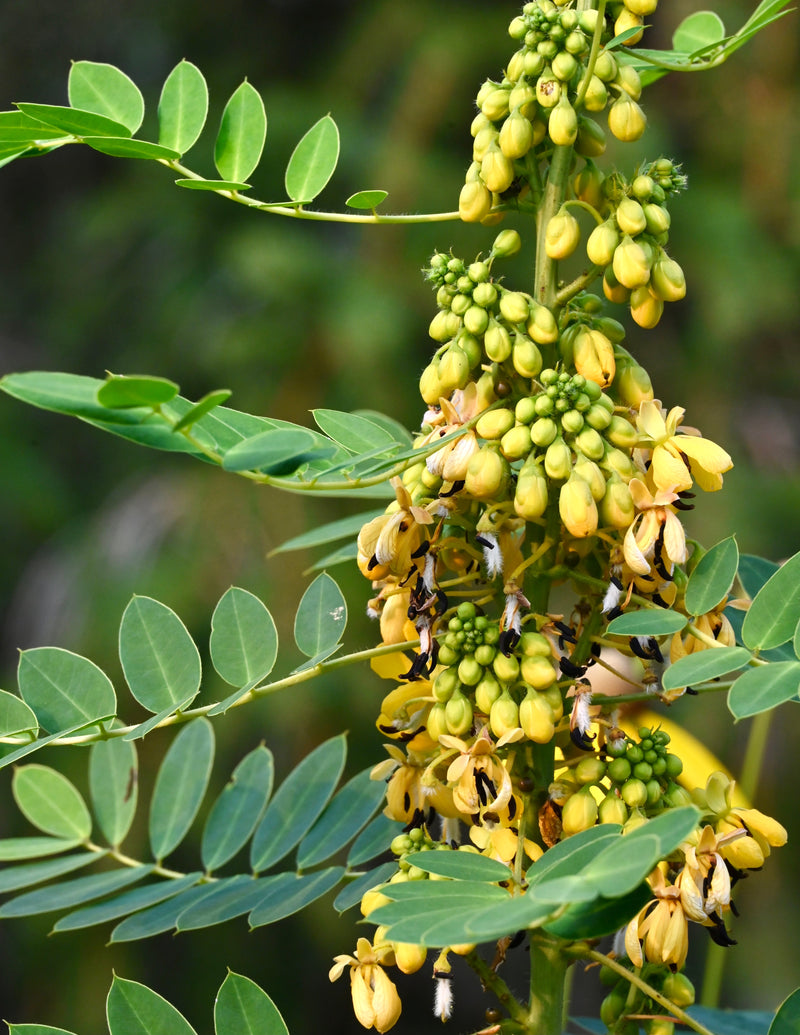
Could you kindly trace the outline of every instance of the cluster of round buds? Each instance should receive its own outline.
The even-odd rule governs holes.
[[[602,189],[605,200],[600,202],[601,211],[607,217],[591,233],[586,242],[586,253],[591,262],[604,268],[603,291],[609,301],[629,305],[632,317],[641,327],[652,328],[660,321],[665,302],[681,300],[686,294],[685,276],[679,264],[668,255],[665,249],[670,225],[670,214],[664,203],[668,193],[658,181],[659,170],[663,171],[663,179],[669,183],[669,193],[677,193],[680,174],[668,159],[660,159],[628,184],[617,174],[608,178]]]

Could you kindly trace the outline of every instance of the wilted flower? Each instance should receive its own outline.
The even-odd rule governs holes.
[[[364,1028],[373,1028],[382,1033],[391,1029],[400,1017],[402,1006],[396,987],[381,966],[392,953],[392,947],[389,943],[374,946],[365,938],[358,938],[355,956],[339,955],[335,957],[335,963],[329,973],[329,981],[335,981],[340,977],[346,966],[350,965],[351,992],[355,1017]]]

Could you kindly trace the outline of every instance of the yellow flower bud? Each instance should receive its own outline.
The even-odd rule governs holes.
[[[600,804],[598,809],[599,819],[601,823],[616,823],[620,825],[624,825],[628,818],[628,809],[623,800],[612,791],[608,793]]]
[[[521,239],[519,233],[515,230],[503,230],[495,239],[492,246],[491,253],[494,256],[504,258],[510,257],[518,253],[521,248]]]
[[[643,134],[646,128],[646,117],[638,104],[625,93],[609,107],[608,120],[609,129],[616,138],[623,142],[632,142],[638,140]]]
[[[506,492],[510,479],[510,469],[508,463],[495,449],[483,448],[474,454],[469,461],[465,477],[465,491],[470,495],[478,499],[487,500],[498,502],[505,497]]]
[[[480,130],[474,139],[472,153],[473,161],[480,163],[487,153],[492,145],[496,145],[498,140],[498,132],[490,122],[486,127]]]
[[[634,425],[626,418],[620,415],[613,415],[611,421],[605,432],[605,438],[615,446],[622,449],[632,449],[638,442],[639,434]]]
[[[645,252],[641,245],[626,234],[615,250],[613,260],[613,272],[618,282],[626,288],[630,289],[647,284],[650,277],[650,265]]]
[[[438,373],[438,365],[432,362],[425,369],[420,377],[419,388],[422,399],[429,405],[437,405],[441,396],[449,393],[443,391],[440,379]]]
[[[630,306],[631,316],[638,325],[647,329],[655,327],[658,323],[663,313],[664,302],[660,298],[656,298],[647,285],[643,285],[631,291]]]
[[[622,88],[634,101],[638,101],[642,92],[642,85],[640,75],[632,65],[619,65],[617,77],[614,82]]]
[[[397,967],[405,974],[411,974],[416,972],[424,965],[427,955],[427,950],[425,947],[408,943],[392,943]]]
[[[439,359],[438,374],[441,387],[441,395],[449,396],[456,389],[464,389],[469,379],[470,363],[466,353],[459,346],[452,343]]]
[[[597,507],[588,484],[581,478],[577,474],[573,473],[561,488],[559,496],[559,512],[563,523],[569,533],[577,538],[583,538],[596,531],[598,524],[598,516]]]
[[[527,520],[535,520],[541,517],[546,511],[549,498],[548,484],[540,464],[531,463],[531,457],[523,467],[518,478],[514,500],[514,509],[517,515]]]
[[[506,687],[492,706],[489,715],[489,725],[494,735],[499,738],[519,726],[519,709]]]
[[[537,101],[542,108],[549,109],[554,107],[560,99],[562,88],[559,80],[554,77],[551,72],[547,72],[539,77],[536,84],[536,97]]]
[[[633,198],[625,197],[620,202],[616,211],[616,217],[617,223],[622,233],[634,236],[640,233],[646,228],[647,222],[644,210],[641,204]]]
[[[684,273],[679,264],[662,252],[654,264],[651,274],[650,286],[653,293],[656,297],[664,301],[674,302],[685,297],[686,291],[686,285]]]
[[[518,82],[512,90],[509,99],[509,108],[513,112],[516,108],[523,117],[532,122],[537,110],[536,93],[534,87],[528,82],[524,80]],[[532,145],[535,141],[532,136]]]
[[[610,301],[616,304],[623,304],[628,301],[630,293],[629,289],[620,284],[613,270],[612,266],[607,266],[604,272],[603,279],[603,291],[606,298]]]
[[[570,448],[559,435],[548,447],[545,453],[544,466],[546,474],[551,478],[558,481],[565,481],[570,475],[572,468],[572,454]]]
[[[586,457],[591,460],[600,461],[606,456],[606,447],[602,438],[597,431],[589,426],[585,426],[574,438],[574,443],[575,449]]]
[[[530,378],[536,377],[542,369],[543,361],[541,354],[535,342],[519,333],[515,338],[512,350],[512,362],[515,370],[521,377]]]
[[[575,251],[580,239],[580,229],[577,219],[564,209],[553,217],[548,222],[545,233],[545,249],[548,256],[553,259],[560,260],[567,258]]]
[[[526,329],[530,337],[538,344],[543,345],[552,344],[558,340],[558,324],[551,310],[546,306],[533,303],[530,316],[526,324]]]
[[[577,134],[574,145],[577,154],[589,158],[597,157],[605,153],[606,147],[606,139],[604,131],[594,120],[583,115],[579,115]]]
[[[614,392],[623,404],[637,410],[642,402],[652,400],[654,396],[652,383],[646,370],[628,354],[618,350],[616,355],[617,361],[617,371],[613,387]]]
[[[635,15],[642,17],[648,16],[656,12],[658,0],[625,0],[625,7]],[[678,1003],[678,1005],[690,1005],[686,1004]]]
[[[508,461],[515,461],[527,457],[532,448],[532,444],[529,427],[521,424],[514,427],[504,434],[500,442],[500,448],[503,455]]]
[[[642,17],[633,13],[629,8],[623,7],[615,22],[614,30],[614,34],[618,35],[632,28],[640,27],[644,24]],[[641,30],[630,37],[626,41],[626,46],[632,46],[641,41],[643,30]]]
[[[528,297],[521,292],[503,291],[500,298],[499,307],[502,315],[510,324],[525,323],[530,315],[530,305]]]
[[[478,709],[483,714],[488,715],[494,702],[498,699],[502,692],[500,684],[492,673],[487,672],[475,688],[475,702]]]
[[[470,700],[457,688],[445,706],[445,719],[448,731],[451,736],[461,737],[471,729],[473,720],[473,711]]]
[[[500,408],[483,413],[475,425],[475,430],[479,437],[490,440],[498,440],[515,425],[515,416],[512,410],[505,408]]]
[[[591,162],[587,162],[582,170],[574,177],[572,185],[576,198],[599,209],[603,202],[602,185],[602,175],[599,169]]]
[[[523,680],[535,690],[542,691],[553,685],[557,678],[557,673],[550,659],[548,643],[548,655],[544,656],[540,654],[523,656],[520,665],[520,672]]]
[[[589,260],[597,266],[607,266],[612,263],[615,250],[620,243],[621,239],[614,222],[610,219],[594,228],[587,239],[586,250]]]
[[[555,726],[552,708],[546,698],[536,690],[530,689],[519,706],[519,723],[528,739],[541,744],[549,743],[553,738]]]
[[[598,807],[589,787],[585,787],[572,794],[564,805],[562,813],[562,829],[564,837],[568,837],[594,826],[598,817]]]
[[[635,508],[630,490],[627,483],[621,479],[618,474],[612,473],[606,484],[606,492],[600,504],[600,518],[604,526],[611,526],[620,529],[630,527],[635,517]]]
[[[615,372],[615,359],[612,343],[601,331],[582,327],[575,336],[573,342],[573,352],[575,368],[583,376],[601,387],[605,387],[613,380]]]
[[[463,222],[480,222],[489,215],[492,205],[492,194],[485,184],[477,180],[466,183],[462,188],[459,197],[459,215]]]
[[[590,80],[584,99],[584,107],[587,111],[596,112],[604,110],[608,102],[608,92],[604,83],[597,75],[593,74]],[[579,82],[578,90],[582,89],[586,77]]]
[[[571,145],[576,141],[578,130],[578,116],[567,98],[566,92],[562,92],[557,104],[551,110],[548,122],[548,134],[555,145]]]
[[[491,145],[481,161],[481,178],[488,189],[494,193],[501,194],[510,187],[514,179],[514,170],[513,161],[509,158],[495,145]]]
[[[601,501],[604,497],[606,490],[606,481],[601,470],[595,462],[579,454],[576,459],[573,469],[574,474],[580,477],[589,485],[593,499],[597,502]]]
[[[643,207],[646,223],[647,232],[655,236],[665,233],[669,230],[671,223],[671,217],[669,211],[661,205],[653,203],[646,203]]]
[[[482,113],[489,119],[494,122],[498,121],[509,113],[509,105],[510,85],[508,86],[497,86],[493,88],[481,99],[481,94],[478,95],[478,105]]]
[[[433,318],[429,326],[429,336],[435,341],[442,343],[450,341],[458,332],[461,325],[461,318],[449,309],[439,310]]]
[[[498,141],[502,153],[509,159],[519,159],[525,156],[533,145],[533,128],[531,123],[516,107],[505,120],[500,130]]]

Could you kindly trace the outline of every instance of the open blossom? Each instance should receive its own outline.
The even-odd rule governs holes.
[[[652,460],[650,472],[657,489],[678,492],[690,490],[694,481],[705,491],[716,491],[722,487],[722,474],[734,466],[730,455],[714,442],[703,438],[697,433],[677,433],[685,412],[682,407],[673,407],[668,413],[662,408],[659,400],[646,400],[641,403],[636,422],[641,445],[652,449]],[[684,432],[695,431],[687,428]]]
[[[625,534],[623,549],[625,562],[632,571],[640,575],[649,575],[653,563],[663,565],[665,561],[672,565],[683,563],[687,557],[685,533],[681,522],[671,505],[679,498],[674,490],[658,489],[654,495],[643,481],[634,477],[629,486],[634,503],[639,512]]]
[[[400,1017],[402,1006],[396,987],[381,965],[392,952],[390,944],[374,946],[365,938],[359,938],[355,956],[339,955],[334,958],[335,962],[329,973],[329,980],[334,981],[340,977],[346,967],[350,966],[351,992],[354,1012],[359,1023],[366,1028],[373,1028],[382,1033],[391,1029]]]

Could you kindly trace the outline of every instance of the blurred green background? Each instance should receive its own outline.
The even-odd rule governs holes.
[[[303,223],[254,213],[214,197],[176,189],[168,171],[149,163],[110,159],[79,147],[0,169],[4,246],[0,255],[0,373],[31,369],[158,374],[176,380],[190,398],[227,386],[236,408],[307,423],[314,406],[379,409],[414,428],[422,412],[415,383],[432,347],[426,333],[434,301],[418,272],[436,247],[469,257],[490,245],[495,231],[453,224],[368,228]],[[132,0],[120,10],[95,0],[8,2],[0,8],[0,109],[22,100],[64,104],[70,59],[117,63],[141,86],[149,106],[142,136],[154,137],[157,96],[168,72],[184,56],[205,72],[213,98],[208,131],[187,159],[191,168],[210,176],[213,133],[226,99],[244,76],[263,94],[270,122],[265,158],[252,180],[261,198],[282,198],[283,170],[296,140],[320,116],[331,111],[343,135],[340,167],[318,206],[340,210],[353,190],[388,189],[387,211],[434,211],[454,209],[469,156],[473,98],[482,79],[499,74],[512,50],[505,28],[517,5],[466,0],[331,0],[325,5],[286,0],[206,2]],[[687,420],[730,450],[736,461],[723,492],[700,500],[690,530],[709,542],[736,531],[741,550],[780,559],[800,548],[800,359],[797,348],[800,260],[798,21],[796,13],[770,29],[713,74],[665,78],[645,95],[651,130],[640,144],[613,150],[622,169],[663,153],[683,161],[691,189],[674,204],[670,252],[685,268],[690,294],[651,333],[632,328],[628,345],[644,361],[665,404],[686,406]],[[132,593],[152,595],[175,608],[204,647],[214,603],[231,583],[255,591],[271,606],[286,644],[312,555],[265,556],[286,537],[355,509],[353,504],[286,497],[181,458],[152,453],[4,398],[0,402],[0,538],[0,669],[5,687],[15,688],[16,649],[49,644],[87,654],[121,683],[115,640],[119,618]],[[105,949],[103,931],[46,938],[49,922],[4,921],[0,930],[0,1014],[9,1020],[48,1023],[87,1033],[101,1031],[111,971],[150,984],[182,1009],[200,1032],[211,1030],[212,997],[230,965],[272,991],[293,1031],[354,1032],[346,983],[327,984],[331,955],[353,950],[357,931],[351,914],[337,920],[327,899],[298,918],[248,934],[243,920],[204,932]],[[350,729],[351,773],[382,757],[373,722],[383,689],[367,671],[351,670],[217,720],[218,749],[212,789],[221,789],[235,763],[263,738],[276,754],[279,778],[324,737]],[[743,886],[726,975],[725,1004],[770,1009],[799,983],[796,843]],[[798,842],[794,769],[798,709],[785,705],[774,725],[757,806],[781,818]],[[681,700],[673,709],[734,768],[741,757],[749,723],[733,728],[722,699]],[[363,613],[367,587],[352,566],[334,570],[351,602],[349,643],[357,650],[376,638]],[[402,980],[405,1030],[434,1031],[427,980]],[[455,1027],[476,1026],[482,1014],[480,993],[466,974],[456,985]],[[647,45],[664,46],[679,19],[702,4],[675,0],[660,10]],[[141,749],[144,799],[168,738],[154,733]],[[755,1],[726,0],[722,14],[730,28],[743,22]],[[534,250],[531,239],[506,275],[523,288]],[[0,835],[23,832],[9,805],[0,810]],[[691,968],[696,975],[707,940],[700,930]],[[289,645],[277,669],[287,672],[299,662]],[[79,755],[69,771],[83,785],[86,759]],[[597,998],[588,981],[581,1008],[588,1012]],[[523,984],[525,959],[508,969]],[[211,674],[206,700],[220,696]],[[139,829],[125,847],[136,855]]]

